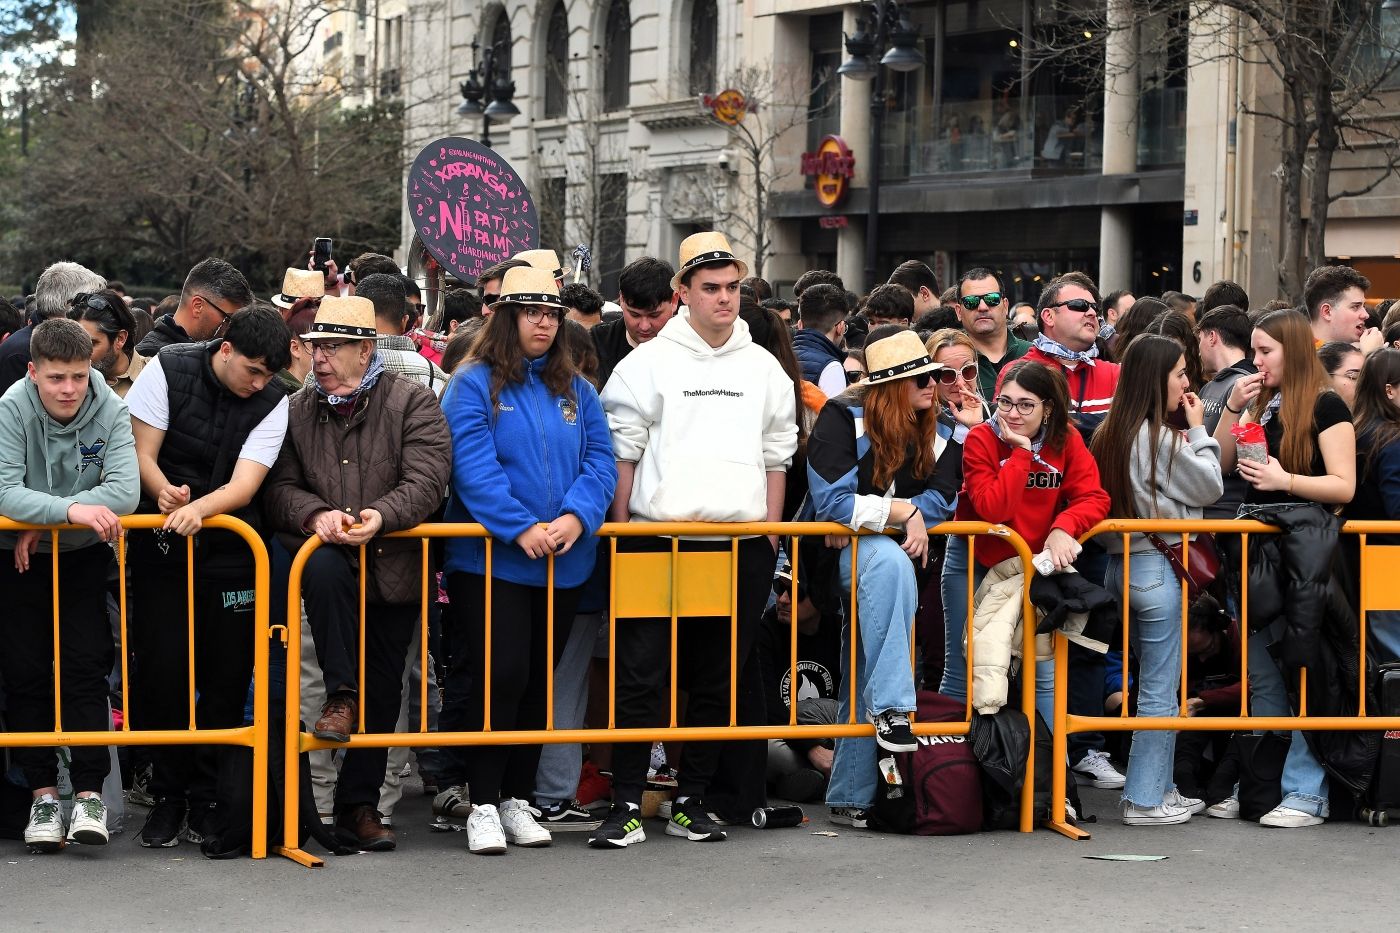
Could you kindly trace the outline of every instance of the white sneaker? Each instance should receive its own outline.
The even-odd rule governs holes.
[[[1072,769],[1079,784],[1087,783],[1094,787],[1104,789],[1122,789],[1126,782],[1126,777],[1113,766],[1108,755],[1100,750],[1090,750],[1079,763],[1075,764]]]
[[[1193,815],[1201,812],[1207,807],[1202,799],[1183,796],[1177,788],[1173,787],[1166,792],[1163,799],[1164,804],[1173,807],[1186,810]]]
[[[107,809],[99,796],[75,797],[67,838],[69,842],[97,846],[106,845],[110,839],[106,824]]]
[[[1189,810],[1168,805],[1165,801],[1156,807],[1139,807],[1130,803],[1125,803],[1122,821],[1125,825],[1140,826],[1163,825],[1173,825],[1188,822],[1192,816]]]
[[[64,841],[64,828],[60,802],[50,794],[46,794],[32,801],[29,820],[24,833],[24,842],[33,849],[42,852],[57,852],[62,848]]]
[[[468,848],[473,854],[504,854],[506,850],[506,838],[502,828],[501,821],[496,806],[482,804],[475,806],[467,822]]]
[[[499,823],[507,840],[521,847],[544,847],[552,844],[552,836],[549,831],[539,825],[536,821],[537,812],[524,801],[516,798],[503,799],[499,808]]]
[[[1230,796],[1212,805],[1205,810],[1207,816],[1220,819],[1233,820],[1241,819],[1240,803],[1237,797]]]
[[[1324,818],[1291,808],[1280,805],[1261,817],[1259,821],[1260,825],[1275,828],[1299,828],[1318,825],[1324,823]]]

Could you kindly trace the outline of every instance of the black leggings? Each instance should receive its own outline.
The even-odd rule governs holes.
[[[547,649],[548,589],[495,579],[491,589],[491,681],[490,724],[493,731],[544,729],[546,722],[546,677],[563,652],[581,594],[578,588],[554,588],[554,632],[552,657]],[[539,744],[504,746],[475,746],[463,750],[472,802],[495,805],[503,796],[527,800],[532,797],[541,748]],[[448,591],[453,611],[459,614],[467,645],[454,647],[454,662],[469,665],[477,674],[472,678],[473,688],[462,699],[465,713],[461,727],[465,731],[477,731],[483,728],[484,680],[480,673],[485,652],[485,576],[456,571],[448,575]]]

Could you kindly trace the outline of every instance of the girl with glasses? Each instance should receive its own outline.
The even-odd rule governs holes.
[[[992,419],[970,430],[964,443],[963,482],[955,520],[1003,524],[1021,535],[1034,555],[1046,551],[1056,570],[1070,566],[1079,554],[1078,537],[1108,516],[1109,498],[1101,486],[1098,467],[1079,434],[1070,424],[1068,386],[1062,370],[1024,359],[1010,365],[1005,372]],[[962,700],[968,688],[965,635],[968,612],[967,545],[963,539],[951,540],[942,576],[945,616],[945,666],[940,692]],[[974,706],[992,711],[1004,704],[1008,687],[1006,676],[1012,654],[1019,649],[1006,632],[992,645],[979,636],[975,644]],[[979,585],[990,569],[1008,559],[1020,561],[1012,546],[993,536],[980,536],[975,545],[974,583]],[[1037,666],[1037,705],[1047,723],[1052,721],[1053,665],[1044,661]]]
[[[453,625],[454,662],[491,666],[490,727],[498,731],[544,729],[546,721],[546,679],[566,645],[583,586],[595,564],[596,531],[603,521],[618,479],[606,419],[595,389],[579,372],[567,346],[558,343],[563,309],[551,274],[523,266],[505,272],[500,299],[441,400],[453,437],[454,465],[446,521],[479,522],[491,533],[491,655],[485,658],[486,548],[482,538],[452,538],[447,542],[445,568]],[[549,846],[551,837],[527,802],[533,794],[541,745],[478,746],[462,757],[474,806],[467,826],[468,850],[481,854],[504,853],[507,841],[522,846]],[[483,729],[485,701],[481,680],[465,695],[464,731]],[[553,658],[547,648],[551,569],[553,576]]]
[[[914,751],[916,746],[907,715],[916,708],[915,686],[910,665],[913,622],[919,603],[918,570],[929,564],[929,528],[950,517],[959,480],[959,447],[939,420],[935,384],[940,369],[913,331],[890,328],[891,335],[876,329],[866,347],[867,380],[828,401],[819,414],[808,443],[808,473],[812,519],[843,524],[855,531],[900,528],[902,540],[879,533],[862,537],[854,548],[847,537],[829,537],[827,545],[839,548],[840,586],[849,594],[853,573],[857,582],[857,670],[843,675],[855,677],[858,700],[857,720],[875,723],[876,739],[838,739],[827,799],[834,822],[860,827],[875,798],[878,777],[875,745],[887,751]],[[839,722],[849,721],[850,691],[841,691]],[[842,663],[850,663],[849,627],[843,633]]]
[[[1218,443],[1205,431],[1203,403],[1191,390],[1188,364],[1180,344],[1167,337],[1145,333],[1128,344],[1122,363],[1122,375],[1108,416],[1096,432],[1091,446],[1116,517],[1198,521],[1204,508],[1224,494]],[[1110,557],[1104,584],[1109,593],[1122,594],[1124,574],[1129,574],[1128,600],[1132,613],[1129,635],[1138,667],[1137,716],[1176,716],[1181,670],[1181,589],[1172,563],[1163,551],[1185,536],[1132,534],[1126,559],[1120,534],[1100,538]],[[1164,731],[1134,732],[1122,800],[1124,825],[1168,825],[1185,822],[1206,806],[1202,800],[1181,796],[1173,780],[1175,733]],[[1179,411],[1188,426],[1185,437],[1168,422]]]

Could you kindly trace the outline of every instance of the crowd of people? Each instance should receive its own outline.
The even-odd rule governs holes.
[[[617,728],[663,726],[674,657],[685,726],[728,724],[733,670],[739,724],[871,722],[874,737],[816,741],[489,745],[417,750],[417,768],[441,829],[463,822],[470,852],[494,855],[574,830],[605,851],[644,842],[650,790],[669,835],[714,842],[769,797],[826,804],[832,822],[864,829],[880,783],[879,758],[919,748],[910,723],[922,688],[997,714],[1021,673],[1021,589],[1034,585],[1007,540],[929,533],[948,519],[1011,527],[1036,555],[1037,577],[1127,600],[1130,640],[1073,638],[1067,674],[1070,713],[1230,714],[1240,709],[1239,656],[1248,653],[1250,712],[1286,716],[1299,708],[1299,670],[1307,668],[1307,710],[1344,716],[1362,658],[1400,659],[1400,619],[1371,613],[1367,652],[1356,643],[1356,551],[1341,545],[1337,518],[1400,519],[1400,337],[1400,306],[1367,304],[1368,281],[1348,266],[1319,267],[1307,278],[1304,305],[1252,304],[1240,285],[1219,281],[1201,296],[1108,294],[1074,271],[1047,282],[1034,307],[1011,307],[999,272],[973,267],[944,291],[923,262],[906,262],[863,297],[826,269],[805,272],[783,300],[713,231],[685,239],[675,264],[644,256],[621,270],[615,302],[567,278],[552,250],[532,250],[444,290],[435,314],[390,258],[364,253],[346,267],[288,268],[280,292],[261,300],[232,265],[211,257],[191,269],[180,293],[154,305],[74,262],[54,263],[0,317],[0,515],[20,523],[80,526],[76,532],[0,532],[0,583],[12,608],[0,672],[4,731],[53,731],[56,667],[64,730],[231,728],[245,723],[256,646],[253,556],[237,534],[204,526],[211,515],[236,515],[263,536],[273,560],[273,618],[303,628],[301,672],[306,728],[334,747],[360,732],[572,729],[608,726],[611,679]],[[6,780],[26,794],[17,832],[36,851],[106,843],[112,790],[150,808],[138,838],[148,848],[217,840],[229,775],[211,747],[76,748],[10,748]],[[829,521],[872,536],[742,537],[732,551],[737,647],[727,617],[686,619],[672,647],[670,619],[630,619],[610,630],[610,554],[594,537],[604,522],[755,521]],[[1120,747],[1098,732],[1071,735],[1068,763],[1079,782],[1120,791],[1125,825],[1175,825],[1199,813],[1238,819],[1243,811],[1224,746],[1143,730]],[[318,815],[350,849],[390,851],[408,751],[356,746],[310,756]],[[1183,535],[1147,533],[1080,540],[1105,518],[1256,518],[1284,527],[1283,540],[1248,556],[1250,584],[1267,583],[1242,620],[1231,571],[1191,584],[1188,638],[1182,632]],[[1318,825],[1342,795],[1364,796],[1375,765],[1364,739],[1297,731],[1287,738],[1278,801],[1257,822],[1282,829]],[[490,536],[446,539],[424,573],[419,542],[384,535],[435,520],[481,523]],[[303,619],[281,619],[292,554],[318,537],[302,578]],[[1046,636],[1037,637],[1036,709],[1050,722],[1056,670]],[[1187,555],[1236,554],[1234,536],[1195,536]],[[618,553],[670,553],[671,538],[626,536]],[[679,552],[731,554],[730,539],[683,538]],[[164,515],[157,531],[123,531],[121,515]],[[430,588],[428,665],[419,665],[424,587]],[[128,597],[123,641],[115,620],[122,583]],[[125,536],[125,581],[113,554]]]

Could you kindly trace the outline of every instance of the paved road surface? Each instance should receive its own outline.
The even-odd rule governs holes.
[[[853,930],[899,931],[1142,930],[1395,930],[1397,923],[1396,890],[1400,867],[1400,830],[1341,824],[1291,831],[1199,818],[1181,827],[1127,828],[1111,819],[1112,793],[1087,791],[1086,808],[1105,817],[1089,842],[1072,843],[1048,831],[928,839],[886,836],[827,825],[823,810],[803,828],[763,831],[738,827],[724,844],[686,843],[648,825],[648,842],[618,853],[588,850],[584,834],[557,834],[554,847],[487,858],[467,854],[465,834],[427,832],[428,804],[413,787],[395,819],[401,847],[397,853],[329,859],[326,868],[311,872],[284,860],[208,862],[188,845],[157,851],[141,849],[130,830],[105,850],[76,849],[57,856],[29,856],[16,843],[0,843],[0,929],[318,931],[487,929],[580,931]],[[1088,861],[1084,855],[1112,853],[1166,855],[1165,862]],[[813,830],[836,830],[835,838],[812,835]]]

